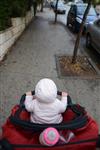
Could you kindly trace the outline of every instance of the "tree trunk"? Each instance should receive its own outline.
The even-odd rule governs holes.
[[[36,16],[37,8],[37,3],[36,0],[33,4],[34,10],[34,18]]]
[[[75,43],[74,50],[73,54],[72,63],[76,63],[76,61],[78,50],[80,40],[83,30],[84,25],[89,11],[91,6],[92,0],[88,0],[88,5],[85,11],[82,21],[79,32],[77,36],[76,42]]]
[[[44,0],[41,0],[41,12],[43,12],[43,6]]]
[[[56,5],[54,9],[55,9],[55,24],[57,21],[57,15],[58,3],[59,0],[57,0],[56,3]]]

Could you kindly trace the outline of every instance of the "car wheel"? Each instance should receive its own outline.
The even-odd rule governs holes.
[[[74,34],[76,32],[75,25],[74,23],[72,26],[72,30]]]
[[[75,33],[77,32],[76,26],[76,24],[75,22],[72,26],[72,30],[74,34]]]
[[[91,47],[91,38],[90,34],[87,34],[86,37],[86,47],[89,48]]]
[[[67,17],[67,21],[66,26],[69,27],[69,22]]]
[[[69,27],[69,23],[68,20],[66,25],[68,26],[66,27]]]
[[[72,29],[73,33],[78,33],[79,31],[80,26],[79,22],[78,22],[75,20],[72,26]]]

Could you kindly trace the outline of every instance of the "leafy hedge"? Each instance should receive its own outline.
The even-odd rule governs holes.
[[[29,5],[30,1],[28,0],[12,0],[12,12],[11,17],[21,17],[25,16],[28,9],[29,9]]]
[[[10,17],[11,13],[11,9],[10,0],[0,0],[0,31],[5,29],[11,25]]]
[[[92,3],[95,5],[100,4],[100,0],[92,0]],[[84,2],[88,2],[90,0],[83,0]]]
[[[25,16],[27,11],[29,10],[32,5],[32,0],[0,0],[0,31],[5,29],[10,26],[11,26],[11,19],[9,18],[14,17],[21,17]]]

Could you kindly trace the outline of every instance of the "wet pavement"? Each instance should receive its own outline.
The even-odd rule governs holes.
[[[19,102],[21,95],[27,91],[32,90],[34,89],[36,82],[42,78],[47,77],[48,77],[54,80],[57,85],[58,89],[62,91],[68,91],[74,101],[79,103],[83,105],[86,109],[96,120],[100,125],[100,79],[82,79],[76,78],[76,79],[68,77],[69,78],[59,78],[58,75],[56,67],[55,55],[59,54],[63,54],[72,55],[74,46],[75,39],[73,34],[68,30],[70,29],[65,28],[65,24],[66,18],[62,19],[65,16],[58,16],[58,23],[56,24],[53,23],[54,19],[54,14],[51,10],[47,9],[45,9],[43,13],[38,13],[36,18],[35,18],[16,43],[11,49],[11,50],[4,61],[2,63],[0,67],[0,126],[4,123],[6,119],[9,115],[12,107]],[[80,49],[79,52],[81,54]]]

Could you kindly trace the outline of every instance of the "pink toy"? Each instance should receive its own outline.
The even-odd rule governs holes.
[[[55,145],[59,140],[60,136],[58,132],[55,128],[50,127],[46,129],[40,134],[39,140],[42,145],[51,146]]]

